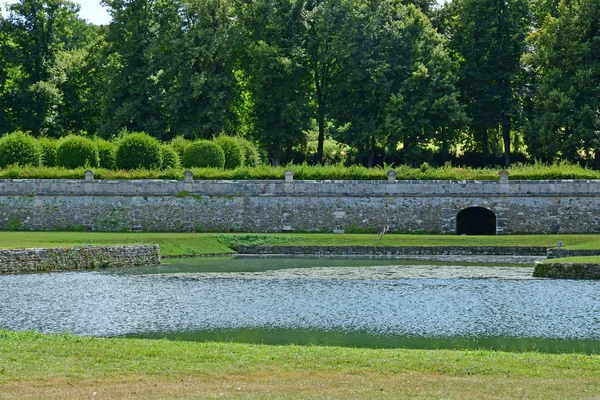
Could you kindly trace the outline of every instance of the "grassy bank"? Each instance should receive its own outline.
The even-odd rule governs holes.
[[[425,165],[415,168],[404,165],[394,166],[387,168],[368,168],[360,166],[311,166],[302,164],[276,167],[264,165],[256,167],[244,167],[228,170],[213,168],[192,168],[194,179],[261,180],[269,179],[282,180],[286,169],[294,170],[294,179],[305,180],[387,180],[387,170],[394,169],[397,173],[397,179],[402,180],[498,180],[500,168],[484,168],[454,167],[449,164],[435,168]],[[600,171],[586,169],[574,164],[563,163],[552,165],[514,165],[509,168],[509,179],[521,180],[554,179],[600,179]],[[62,167],[35,167],[14,165],[0,170],[0,179],[83,179],[86,168],[69,169]],[[122,180],[127,179],[169,179],[182,180],[184,168],[154,169],[116,170],[93,168],[96,179]]]
[[[540,262],[548,264],[561,263],[568,263],[591,264],[600,264],[600,256],[576,256],[572,257],[566,257],[550,259],[544,260]]]
[[[72,336],[47,336],[35,333],[17,333],[0,331],[0,399],[43,398],[252,398],[423,398],[466,399],[532,398],[561,399],[594,398],[600,391],[600,355],[513,353],[489,351],[418,350],[396,349],[363,349],[331,347],[274,346],[211,342],[201,343],[158,340],[85,338]]]
[[[532,246],[555,247],[558,241],[562,241],[565,248],[572,249],[600,249],[600,235],[527,235],[471,236],[443,235],[413,235],[387,234],[379,241],[377,234],[322,234],[318,233],[272,234],[244,234],[190,233],[144,233],[122,232],[0,232],[0,248],[65,247],[88,245],[160,244],[162,256],[186,256],[233,253],[238,245],[272,245],[323,246]]]

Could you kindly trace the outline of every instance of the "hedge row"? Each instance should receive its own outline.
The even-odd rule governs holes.
[[[259,166],[255,167],[242,166],[232,170],[212,168],[190,168],[194,174],[194,179],[203,180],[225,179],[230,180],[263,180],[267,179],[282,180],[286,169],[294,170],[294,179],[305,180],[387,180],[387,169],[378,168],[326,166],[290,165],[283,167]],[[437,168],[430,168],[425,165],[420,168],[412,168],[404,166],[395,167],[398,180],[497,180],[499,169],[456,168],[449,165]],[[558,165],[540,165],[514,166],[509,169],[509,179],[600,179],[600,172],[589,170],[570,164],[560,164]],[[68,169],[63,167],[22,167],[14,165],[0,170],[0,179],[83,179],[85,168]],[[172,167],[165,169],[112,170],[103,168],[94,168],[96,179],[166,179],[183,180],[184,167]]]
[[[58,140],[48,138],[36,139],[26,133],[16,132],[0,138],[0,169],[14,165],[22,167],[62,167],[72,169],[83,167],[88,168],[100,168],[108,170],[129,170],[140,169],[157,170],[182,167],[189,168],[206,167],[232,169],[244,166],[256,167],[260,162],[259,153],[255,146],[244,138],[220,137],[212,141],[202,140],[192,142],[178,136],[169,143],[163,143],[144,133],[123,132],[118,140],[111,141],[100,139],[93,139],[83,136],[70,135]]]

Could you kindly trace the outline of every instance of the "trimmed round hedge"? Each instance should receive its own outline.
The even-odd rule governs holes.
[[[184,156],[182,163],[185,168],[201,167],[224,168],[225,162],[225,154],[222,148],[215,143],[207,140],[200,140],[192,143],[185,149]]]
[[[237,137],[236,139],[243,149],[244,151],[244,165],[250,167],[257,167],[261,162],[260,155],[258,150],[255,145],[246,139],[245,138]]]
[[[166,144],[161,144],[162,166],[163,169],[172,168],[178,168],[180,165],[180,158],[178,154],[175,149],[171,146]]]
[[[234,169],[244,165],[244,149],[236,139],[232,137],[222,136],[213,141],[222,148],[225,155],[225,169]]]
[[[107,169],[116,169],[116,150],[117,146],[114,142],[103,139],[96,139],[96,144],[98,148],[99,156],[100,160],[99,167]]]
[[[28,165],[37,166],[41,166],[41,158],[42,154],[41,147],[37,140],[28,134],[18,131],[0,138],[0,168],[3,168],[13,164],[18,164],[22,166]]]
[[[46,137],[41,138],[37,141],[39,142],[42,154],[42,166],[52,167],[56,166],[56,158],[58,146],[58,141],[54,139]]]
[[[131,133],[124,136],[119,140],[116,155],[116,164],[117,168],[127,170],[142,168],[147,169],[160,169],[162,166],[162,161],[160,143],[157,139],[150,136],[145,133],[141,132],[139,133]]]
[[[185,150],[191,143],[192,142],[187,139],[186,139],[182,136],[176,136],[170,141],[170,145],[178,154],[180,160],[182,160],[184,155]]]
[[[72,169],[82,167],[99,167],[99,156],[98,149],[95,142],[87,137],[70,135],[59,141],[56,156],[56,165],[62,167],[70,168]]]

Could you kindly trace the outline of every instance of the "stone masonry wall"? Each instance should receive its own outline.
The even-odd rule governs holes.
[[[84,269],[136,266],[147,265],[160,265],[160,254],[158,244],[150,246],[121,246],[58,248],[41,248],[10,250],[0,250],[0,273],[16,273]]]
[[[0,230],[193,231],[283,232],[288,231],[335,232],[374,232],[389,225],[389,232],[414,232],[455,233],[457,212],[469,207],[479,206],[493,211],[496,216],[496,233],[587,233],[600,232],[600,180],[520,181],[286,181],[282,180],[258,181],[141,180],[129,181],[90,180],[0,180]]]

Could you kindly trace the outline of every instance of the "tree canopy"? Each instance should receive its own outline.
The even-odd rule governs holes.
[[[9,7],[7,16],[0,18],[0,135],[21,131],[37,136],[65,137],[71,134],[113,138],[125,131],[142,132],[165,141],[180,136],[190,139],[210,139],[224,135],[239,136],[258,145],[264,156],[275,165],[291,162],[363,164],[367,165],[441,163],[476,165],[535,160],[552,162],[564,159],[600,168],[600,80],[599,53],[600,2],[593,0],[456,0],[441,6],[430,0],[103,0],[113,20],[106,26],[92,26],[79,17],[79,5],[69,0],[20,0]]]

